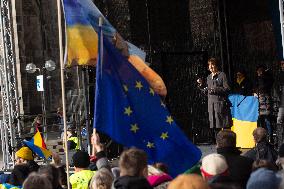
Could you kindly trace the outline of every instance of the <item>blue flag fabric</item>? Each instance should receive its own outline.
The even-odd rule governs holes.
[[[143,77],[120,53],[109,41],[104,39],[103,42],[103,51],[97,66],[96,94],[95,101],[95,105],[94,128],[108,135],[117,142],[125,146],[130,147],[134,146],[147,152],[149,163],[162,162],[167,164],[171,175],[175,176],[190,168],[199,161],[201,157],[201,153],[200,149],[193,145],[179,128],[168,111],[165,105]]]

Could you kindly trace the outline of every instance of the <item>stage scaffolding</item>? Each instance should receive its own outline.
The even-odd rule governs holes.
[[[20,109],[18,91],[18,79],[21,77],[17,77],[17,71],[16,66],[19,65],[19,54],[18,49],[16,17],[15,0],[1,0],[0,5],[1,10],[0,19],[0,80],[2,107],[2,114],[0,122],[0,134],[2,154],[3,167],[4,171],[13,167],[15,158],[14,150],[16,146],[17,138],[21,138],[21,131],[19,119]]]

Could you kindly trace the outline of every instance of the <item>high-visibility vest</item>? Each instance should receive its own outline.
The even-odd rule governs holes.
[[[79,148],[79,141],[78,137],[71,137],[67,140],[69,141],[73,141],[76,145],[75,150],[78,150]]]
[[[71,175],[70,178],[70,183],[72,187],[72,189],[86,189],[90,188],[88,186],[90,181],[95,173],[94,171],[88,170],[84,170],[77,172]]]

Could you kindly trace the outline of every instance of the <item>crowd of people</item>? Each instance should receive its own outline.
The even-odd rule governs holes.
[[[147,162],[147,154],[142,150],[135,148],[126,149],[120,156],[118,164],[110,163],[105,153],[103,145],[97,133],[91,139],[95,152],[95,156],[91,156],[86,152],[78,150],[72,157],[72,164],[74,171],[69,178],[69,183],[72,189],[168,189],[253,189],[257,188],[270,189],[280,189],[284,188],[284,143],[277,152],[268,142],[267,131],[263,128],[257,127],[252,134],[255,142],[255,147],[249,151],[243,152],[236,146],[236,135],[233,131],[224,129],[218,132],[216,136],[216,152],[206,155],[194,166],[176,177],[170,175],[167,167],[164,163],[160,162],[150,165]],[[22,147],[16,153],[16,160],[14,168],[10,174],[4,174],[0,175],[0,188],[5,189],[16,189],[20,188],[27,189],[60,189],[67,188],[67,174],[58,154],[53,154],[53,160],[50,164],[39,166],[34,160],[33,152],[27,147]]]

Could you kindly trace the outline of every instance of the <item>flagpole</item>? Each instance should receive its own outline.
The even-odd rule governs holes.
[[[103,19],[100,15],[99,20],[99,29],[100,31],[98,33],[98,48],[99,46],[98,51],[98,61],[100,61],[101,62],[99,65],[99,62],[97,62],[96,69],[98,69],[97,65],[98,66],[102,66],[102,46],[101,44],[104,43],[100,40],[102,39],[101,35],[103,35],[102,30]],[[96,150],[93,144],[92,149],[92,155],[94,156],[96,152]],[[96,130],[97,129],[93,128],[93,136],[96,135]],[[98,75],[96,75],[96,79],[98,79]],[[94,121],[95,123],[95,119],[94,117]],[[95,93],[97,92],[96,90]],[[100,67],[99,69],[101,69]]]
[[[66,164],[67,182],[67,188],[70,189],[69,168],[68,150],[67,139],[67,131],[66,112],[66,108],[65,97],[65,93],[64,74],[64,66],[63,57],[62,38],[62,34],[61,11],[61,0],[57,0],[57,6],[58,22],[58,26],[59,44],[60,65],[61,81],[61,85],[62,101],[63,115],[64,133],[64,140],[65,146],[64,144],[65,152]]]

